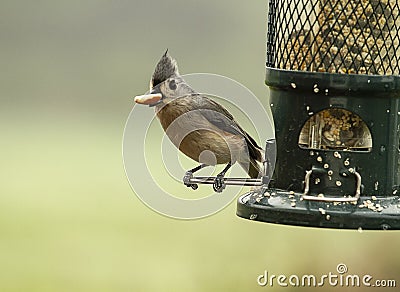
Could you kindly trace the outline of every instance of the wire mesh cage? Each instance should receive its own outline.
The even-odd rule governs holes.
[[[269,7],[267,46],[267,67],[279,69],[318,72],[380,75],[400,75],[400,5],[398,0],[270,0]]]

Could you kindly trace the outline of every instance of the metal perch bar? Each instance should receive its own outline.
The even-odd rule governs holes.
[[[356,192],[354,197],[320,197],[308,195],[309,191],[310,183],[310,178],[313,171],[314,170],[308,170],[310,171],[306,171],[305,182],[305,188],[304,193],[302,197],[305,200],[313,201],[326,202],[356,202],[359,200],[361,193],[361,176],[358,172],[354,171],[353,173],[356,179]]]
[[[259,186],[263,185],[263,181],[260,177],[260,179],[246,178],[224,178],[224,183],[225,185],[244,186]],[[188,180],[189,185],[190,184],[214,184],[216,177],[193,177]]]
[[[217,191],[220,192],[228,185],[237,186],[251,186],[255,187],[264,186],[268,186],[272,176],[274,170],[276,157],[276,143],[275,139],[268,139],[266,142],[265,156],[265,160],[262,162],[263,166],[263,172],[261,178],[223,178],[222,188],[217,188]],[[193,173],[188,172],[183,179],[183,182],[186,186],[191,187],[195,190],[198,184],[210,184],[215,186],[218,177],[215,176],[211,177],[204,176],[192,177]]]

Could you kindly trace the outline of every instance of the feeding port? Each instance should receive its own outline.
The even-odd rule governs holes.
[[[372,137],[370,131],[364,121],[357,115],[347,110],[341,109],[326,109],[312,116],[306,123],[301,130],[299,140],[299,147],[304,149],[321,150],[334,150],[357,151],[362,151],[369,152],[372,148]]]
[[[269,0],[267,41],[266,84],[269,88],[269,100],[275,124],[276,162],[271,180],[239,198],[237,212],[239,217],[266,222],[317,227],[379,229],[400,229],[400,36],[400,1],[387,0]]]

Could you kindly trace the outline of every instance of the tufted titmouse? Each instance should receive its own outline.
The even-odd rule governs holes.
[[[224,170],[218,174],[214,183],[214,190],[221,191],[224,176],[229,168],[236,162],[242,166],[251,178],[259,178],[262,174],[262,168],[263,150],[247,132],[243,130],[228,111],[221,105],[208,97],[193,90],[184,80],[179,73],[176,61],[170,57],[167,50],[158,63],[152,76],[150,84],[150,94],[135,96],[135,102],[155,107],[156,114],[165,132],[174,145],[187,156],[202,164],[188,171],[186,177],[206,166],[218,164],[226,164]]]

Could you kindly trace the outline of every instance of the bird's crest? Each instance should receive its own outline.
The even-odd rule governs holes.
[[[167,79],[173,76],[179,75],[179,73],[177,63],[168,53],[168,48],[156,66],[153,74],[151,79],[150,86],[151,88],[161,83]]]

